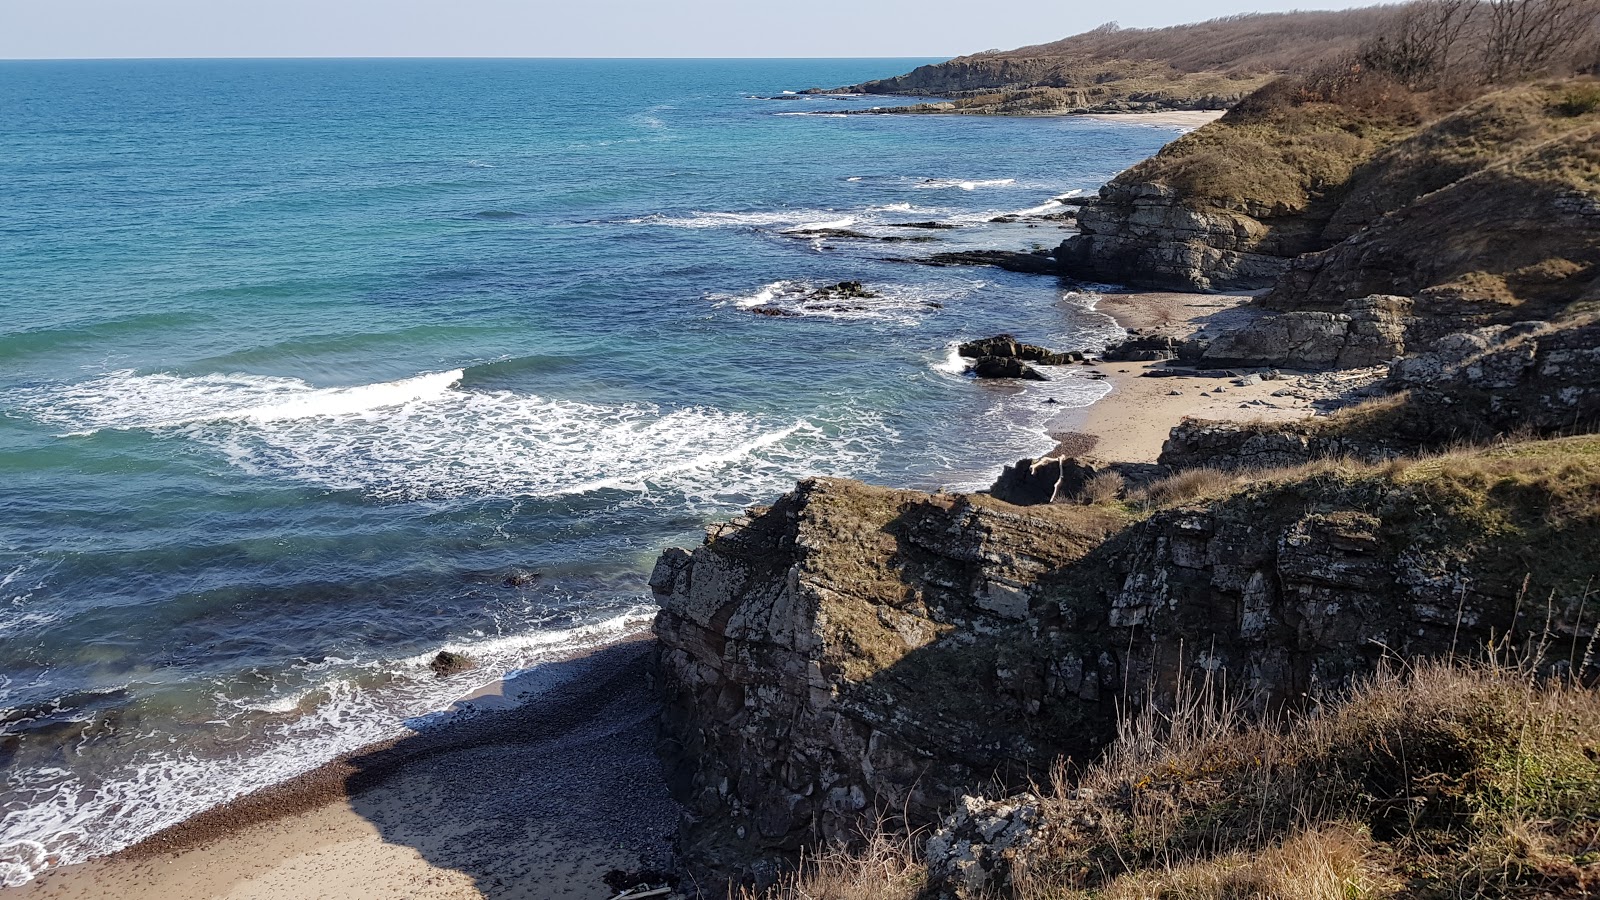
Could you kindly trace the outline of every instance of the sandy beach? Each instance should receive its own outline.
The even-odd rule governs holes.
[[[1232,421],[1288,421],[1308,417],[1333,402],[1342,389],[1319,376],[1283,373],[1283,377],[1250,385],[1235,385],[1234,380],[1209,373],[1144,378],[1151,369],[1165,367],[1159,362],[1102,362],[1095,368],[1106,375],[1112,393],[1088,408],[1069,410],[1050,424],[1051,432],[1081,432],[1099,438],[1092,455],[1114,462],[1155,463],[1171,428],[1185,417]],[[1113,317],[1124,328],[1181,339],[1199,330],[1234,328],[1263,313],[1247,305],[1251,295],[1138,292],[1105,295],[1095,309]],[[1352,384],[1363,383],[1363,375],[1350,378]]]
[[[378,898],[584,900],[615,895],[603,879],[612,869],[633,872],[665,864],[677,818],[653,749],[655,702],[647,684],[652,641],[641,636],[571,660],[552,662],[469,701],[474,713],[449,725],[364,750],[288,782],[201,815],[113,856],[53,871],[4,895],[17,900],[83,900],[113,896],[127,900],[260,900],[308,897],[354,900]]]
[[[1222,110],[1169,110],[1169,111],[1134,113],[1086,113],[1072,114],[1078,117],[1103,121],[1154,126],[1175,126],[1196,128],[1216,120],[1226,113]]]

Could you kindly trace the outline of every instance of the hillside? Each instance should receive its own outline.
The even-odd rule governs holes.
[[[1055,114],[1073,110],[1222,109],[1230,106],[1277,75],[1349,54],[1395,19],[1395,7],[1372,7],[1345,11],[1310,11],[1232,16],[1199,23],[1152,29],[1121,29],[1112,24],[1058,41],[1007,51],[988,51],[918,68],[904,75],[837,89],[813,89],[819,93],[891,94],[946,97],[951,102],[899,108],[893,111],[1007,114]]]

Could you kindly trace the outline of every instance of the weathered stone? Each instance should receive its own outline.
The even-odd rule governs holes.
[[[1020,342],[1008,333],[993,337],[964,343],[958,347],[958,354],[963,357],[977,359],[988,357],[1014,358],[1046,365],[1065,365],[1083,361],[1084,355],[1078,351],[1057,352],[1035,345]]]
[[[1412,302],[1407,298],[1376,295],[1346,302],[1340,312],[1289,312],[1267,317],[1242,328],[1214,337],[1205,350],[1200,364],[1214,367],[1265,366],[1301,369],[1334,368],[1358,368],[1388,362],[1406,353],[1405,337]]]
[[[961,900],[992,897],[1009,886],[1010,860],[1039,840],[1036,829],[1042,818],[1040,799],[1034,795],[1025,793],[997,801],[968,795],[961,798],[955,812],[945,818],[938,829],[925,843],[925,858],[931,882],[942,885]]]
[[[1026,458],[1006,467],[987,492],[998,499],[1017,505],[1030,505],[1070,500],[1081,494],[1087,482],[1096,475],[1108,469],[1106,462],[1090,457],[1049,457],[1037,459]]]
[[[979,496],[924,495],[833,480],[806,481],[772,508],[710,534],[699,550],[664,554],[651,583],[659,598],[660,676],[665,699],[663,748],[687,808],[686,846],[729,862],[742,854],[789,853],[811,840],[846,840],[872,810],[890,810],[926,824],[986,785],[1018,790],[1061,755],[1087,760],[1113,736],[1118,715],[1168,696],[1180,681],[1210,671],[1251,703],[1265,707],[1340,688],[1387,656],[1426,656],[1477,645],[1511,628],[1524,575],[1496,545],[1511,538],[1487,519],[1451,521],[1449,530],[1417,516],[1432,488],[1416,479],[1312,479],[1254,489],[1210,504],[1164,510],[1132,524],[1106,508],[1058,505],[1019,508]],[[1591,571],[1540,587],[1551,603],[1552,640],[1565,640]],[[1505,493],[1520,521],[1538,521],[1546,506],[1535,494]],[[1582,530],[1550,537],[1567,559],[1581,559]],[[986,856],[954,856],[957,871],[987,877]],[[1010,815],[980,816],[970,809],[968,830]]]
[[[1288,236],[1293,229],[1276,228],[1263,222],[1274,210],[1192,210],[1172,188],[1155,183],[1114,181],[1102,188],[1096,201],[1083,205],[1078,214],[1079,235],[1069,238],[1054,252],[1063,273],[1075,278],[1178,290],[1234,290],[1267,287],[1288,267],[1290,257],[1313,247]]]
[[[1009,357],[986,356],[976,360],[967,370],[979,378],[1010,378],[1043,381],[1048,380],[1044,375],[1020,359]]]

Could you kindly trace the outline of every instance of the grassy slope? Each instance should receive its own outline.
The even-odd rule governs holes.
[[[1059,774],[1043,794],[1040,840],[1013,860],[1018,898],[1219,898],[1564,897],[1600,883],[1600,692],[1562,679],[1536,678],[1528,667],[1446,661],[1409,663],[1373,676],[1322,708],[1260,720],[1245,715],[1208,685],[1196,685],[1166,708],[1124,721],[1120,736],[1100,761],[1074,780]],[[1316,500],[1331,510],[1360,498],[1386,497],[1398,542],[1456,553],[1476,571],[1517,582],[1533,571],[1524,592],[1533,604],[1547,591],[1582,594],[1595,571],[1592,549],[1600,544],[1600,439],[1583,436],[1373,467],[1329,463],[1242,479],[1220,476],[1160,486],[1110,509],[1135,518],[1184,505]],[[915,859],[915,844],[878,837],[865,854],[822,857],[773,896],[890,900],[917,897],[928,884]],[[1522,658],[1569,659],[1588,670],[1594,646],[1550,647],[1522,638]]]
[[[1059,111],[1133,100],[1161,105],[1222,107],[1257,89],[1273,76],[1351,53],[1363,39],[1382,30],[1396,15],[1390,6],[1339,11],[1310,11],[1232,16],[1199,23],[1154,29],[1099,29],[1051,43],[1004,51],[988,51],[917,69],[902,76],[862,84],[846,89],[854,92],[945,96],[957,101],[959,110],[1021,114]]]

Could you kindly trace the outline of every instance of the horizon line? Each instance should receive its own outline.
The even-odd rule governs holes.
[[[385,60],[408,61],[720,61],[829,61],[951,59],[963,54],[928,54],[924,55],[858,56],[490,56],[400,55],[342,56],[333,55],[239,56],[88,56],[78,57],[64,56],[16,57],[0,56],[0,62],[147,62],[170,61],[370,61]]]

